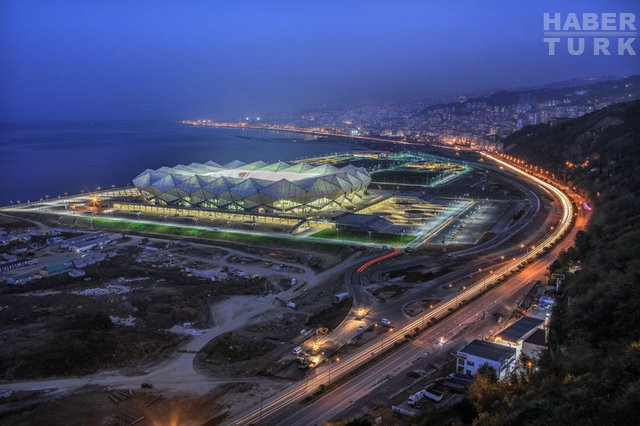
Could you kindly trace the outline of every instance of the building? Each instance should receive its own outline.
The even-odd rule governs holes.
[[[475,339],[467,344],[457,352],[456,359],[456,372],[461,374],[476,375],[478,369],[482,366],[486,364],[493,368],[496,372],[498,379],[505,379],[515,366],[516,360],[516,349],[479,339]]]
[[[87,251],[97,247],[98,248],[102,248],[106,245],[111,243],[113,241],[107,236],[97,238],[88,240],[76,243],[68,247],[70,251],[81,252]]]
[[[247,164],[237,160],[224,165],[220,165],[210,161],[204,164],[179,165],[172,168],[162,167],[156,170],[146,170],[133,179],[133,183],[147,200],[156,204],[244,211],[252,211],[261,213],[280,212],[309,212],[327,208],[334,208],[362,197],[371,180],[369,173],[363,168],[351,165],[341,168],[337,168],[331,165],[311,166],[305,163],[293,164],[278,162],[271,164],[260,161]]]
[[[524,316],[511,325],[502,330],[496,337],[496,342],[515,348],[519,358],[523,342],[544,324],[544,320],[528,316]]]
[[[23,274],[12,277],[7,278],[6,281],[9,284],[15,285],[19,285],[27,283],[34,280],[42,278],[38,273],[30,273],[26,274]]]
[[[109,233],[102,231],[101,232],[97,232],[84,234],[64,240],[60,243],[60,248],[68,248],[75,245],[91,240],[107,236]]]
[[[537,328],[534,332],[523,341],[521,347],[521,353],[525,356],[530,359],[535,360],[539,359],[542,351],[547,348],[546,332],[543,329]]]
[[[65,264],[59,264],[55,265],[49,266],[43,268],[39,271],[39,275],[42,277],[47,277],[61,274],[65,273],[69,270],[69,266]]]
[[[6,262],[0,264],[0,272],[7,272],[17,268],[27,266],[38,262],[34,259],[24,258],[22,259],[17,259],[12,261]]]

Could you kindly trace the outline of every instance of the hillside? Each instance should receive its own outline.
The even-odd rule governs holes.
[[[588,171],[597,166],[599,176],[613,172],[618,168],[625,168],[632,165],[629,160],[638,156],[640,149],[640,122],[638,118],[640,111],[640,101],[614,105],[576,119],[553,125],[546,124],[527,127],[504,140],[505,151],[518,157],[525,158],[556,171],[565,167],[567,161],[578,165],[589,159]],[[578,176],[581,169],[576,169]],[[572,174],[572,169],[566,169]]]
[[[612,106],[577,119],[554,126],[539,126],[521,131],[504,142],[515,155],[558,169],[565,167],[568,179],[590,193],[595,206],[593,218],[585,233],[577,237],[575,247],[560,257],[554,265],[554,271],[567,273],[570,266],[583,267],[577,273],[571,274],[563,289],[551,326],[552,353],[541,372],[542,380],[552,380],[551,384],[537,386],[536,393],[522,403],[520,417],[523,421],[533,414],[534,424],[541,421],[531,404],[545,406],[544,416],[557,422],[571,421],[582,424],[621,424],[632,423],[640,406],[640,257],[640,118],[640,101]]]
[[[489,106],[503,106],[516,104],[522,101],[537,103],[558,99],[565,99],[576,105],[585,105],[595,103],[602,97],[627,96],[631,90],[633,99],[638,96],[637,88],[640,84],[640,76],[636,75],[619,80],[600,81],[595,83],[583,83],[567,87],[547,87],[519,90],[502,90],[488,95],[471,98],[463,102],[455,102],[431,105],[420,111],[420,115],[430,110],[445,108],[452,108],[458,113],[464,110],[467,103],[484,103]],[[627,88],[627,84],[631,84],[632,89]]]
[[[585,425],[636,424],[640,405],[640,129],[640,101],[613,106],[555,126],[537,126],[524,129],[505,140],[508,152],[537,164],[542,164],[566,175],[569,180],[592,196],[594,213],[586,232],[578,234],[574,247],[562,254],[552,267],[552,271],[566,274],[567,279],[561,289],[550,327],[550,349],[529,378],[522,376],[497,384],[488,377],[481,377],[468,396],[473,405],[470,416],[469,403],[426,420],[424,424],[469,423],[474,416],[474,424],[516,424],[521,425],[576,424]]]

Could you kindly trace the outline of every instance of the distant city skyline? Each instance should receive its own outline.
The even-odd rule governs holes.
[[[195,117],[231,118],[291,112],[335,103],[392,100],[430,101],[486,90],[528,87],[577,78],[607,76],[621,77],[640,73],[640,62],[636,56],[572,56],[559,49],[557,56],[549,56],[543,28],[543,13],[626,12],[640,15],[640,5],[633,1],[589,1],[573,2],[484,2],[460,1],[437,4],[422,2],[389,3],[385,2],[316,2],[308,3],[288,2],[144,3],[40,2],[4,2],[0,8],[0,48],[3,65],[0,71],[0,121],[26,120],[179,119]]]

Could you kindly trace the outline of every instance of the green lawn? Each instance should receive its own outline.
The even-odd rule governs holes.
[[[361,232],[330,229],[325,229],[311,235],[311,237],[338,240],[370,243],[385,244],[393,246],[401,246],[409,243],[418,237],[409,235],[398,236],[400,235],[386,234],[382,234],[372,233],[370,238],[368,232]]]
[[[312,242],[303,238],[299,239],[293,238],[282,238],[238,232],[216,231],[183,226],[147,223],[121,219],[112,219],[81,217],[84,219],[90,221],[95,228],[161,234],[238,242],[244,242],[270,244],[281,246],[296,246],[314,244],[322,244],[329,248],[338,246],[328,241],[326,243]],[[392,246],[401,246],[409,243],[417,237],[408,235],[401,236],[389,234],[380,234],[372,233],[370,239],[368,233],[348,231],[337,231],[333,229],[324,229],[310,236],[330,240],[337,240],[369,243],[386,244]]]
[[[235,242],[247,242],[273,244],[278,246],[301,245],[309,245],[311,242],[302,240],[297,241],[293,238],[282,238],[260,235],[254,235],[238,232],[216,231],[183,226],[156,224],[138,222],[126,220],[83,217],[83,219],[89,220],[95,228],[105,229],[106,228],[123,231],[145,232],[159,234],[175,235],[180,236],[219,240],[225,240]],[[320,243],[328,248],[333,247],[338,248],[339,246],[329,243]]]

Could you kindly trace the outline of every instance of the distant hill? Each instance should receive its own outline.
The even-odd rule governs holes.
[[[572,120],[564,121],[555,125],[547,124],[527,127],[506,138],[504,142],[505,151],[517,157],[529,160],[561,175],[565,172],[570,179],[577,179],[589,189],[600,190],[605,177],[611,178],[618,174],[630,174],[637,165],[636,161],[640,156],[640,100],[627,103],[617,104]],[[567,167],[566,162],[572,163],[574,167]],[[587,160],[588,164],[584,167],[580,166]]]
[[[576,105],[595,103],[599,98],[608,97],[627,96],[630,92],[632,99],[640,97],[640,74],[619,80],[599,81],[594,83],[576,82],[576,85],[550,86],[539,88],[520,90],[507,90],[497,91],[489,95],[470,98],[462,102],[454,102],[431,105],[419,112],[424,114],[430,110],[445,108],[453,108],[456,112],[463,111],[467,103],[481,102],[491,106],[506,106],[524,102],[531,103],[536,103],[561,99],[565,99]],[[625,87],[628,83],[631,87]]]
[[[615,76],[610,75],[606,76],[595,77],[579,78],[575,78],[567,80],[557,81],[544,84],[539,87],[547,88],[558,88],[575,87],[588,85],[600,82],[604,82],[618,80],[622,80],[625,76]],[[536,87],[530,87],[533,88],[538,88]]]

